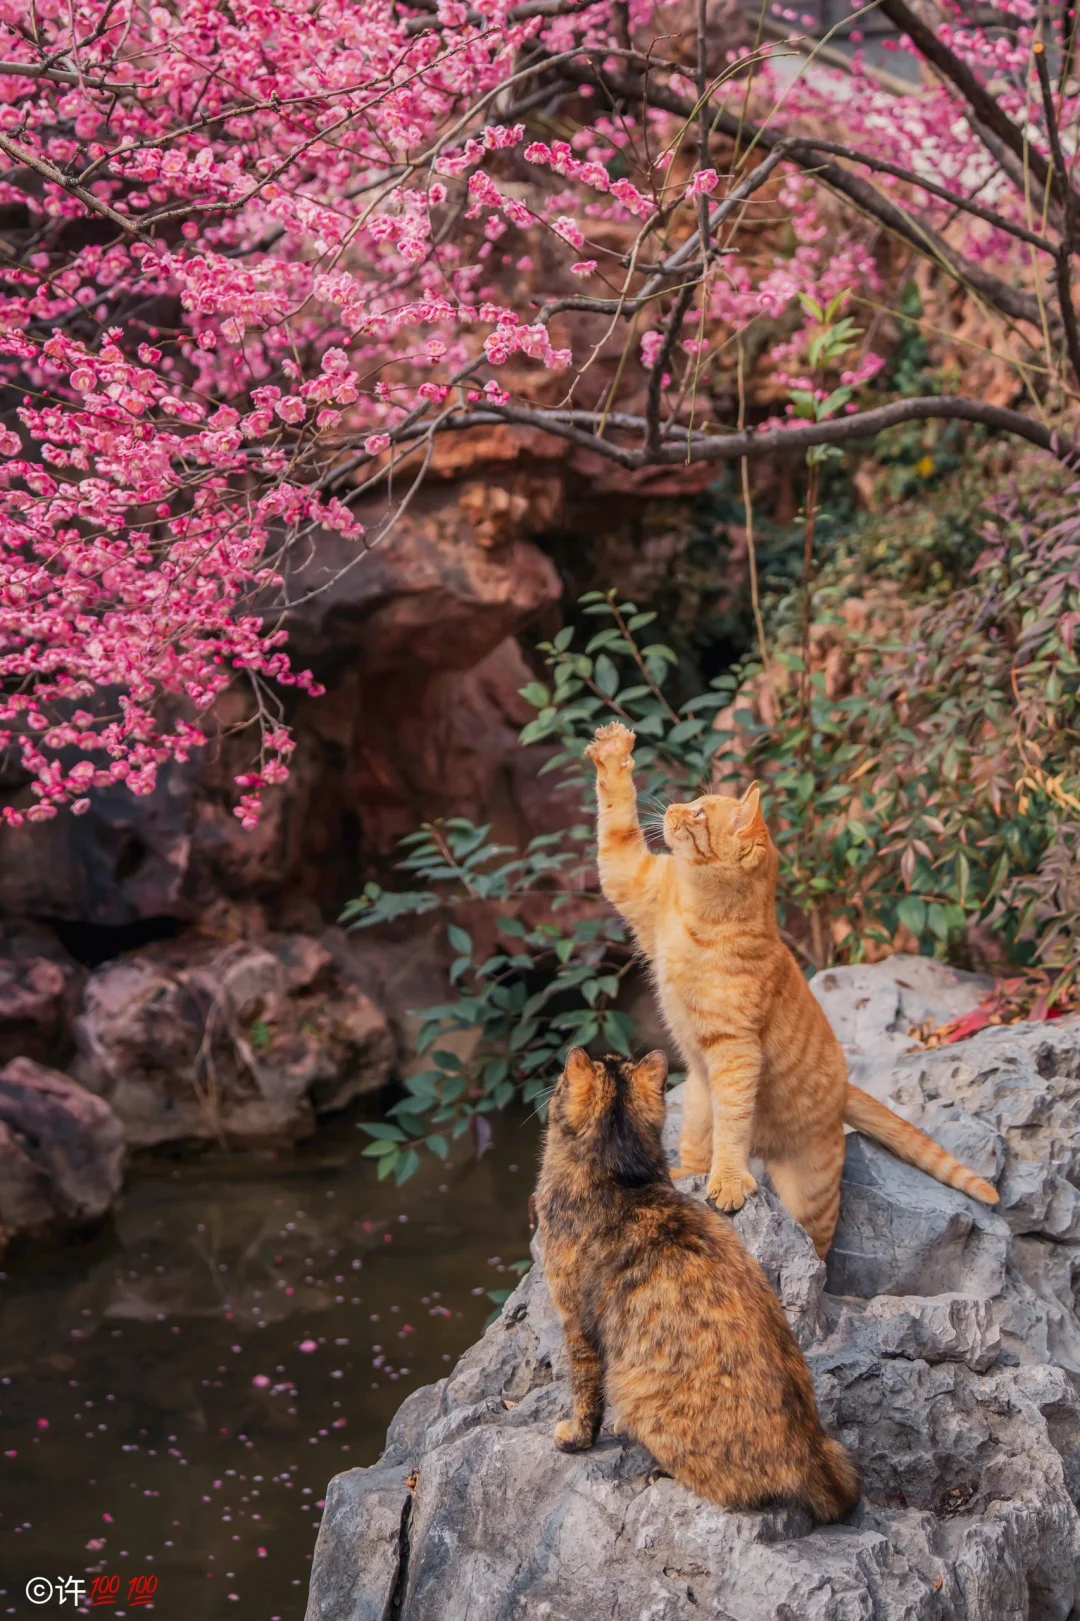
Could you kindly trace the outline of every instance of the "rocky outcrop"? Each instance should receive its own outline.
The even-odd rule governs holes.
[[[398,1413],[379,1464],[332,1481],[313,1568],[308,1620],[495,1621],[681,1621],[704,1615],[750,1621],[1064,1621],[1080,1607],[1080,1315],[1080,1239],[1071,1216],[1080,1178],[1080,1023],[989,1030],[960,1047],[908,1053],[904,1026],[926,999],[952,1006],[978,988],[938,967],[894,960],[874,968],[838,971],[833,985],[816,984],[829,1010],[860,1014],[859,1043],[866,1057],[879,1037],[888,1044],[860,1078],[997,1182],[1003,1195],[1000,1214],[939,1185],[859,1137],[849,1138],[840,1225],[827,1268],[766,1186],[734,1220],[773,1282],[809,1360],[825,1424],[856,1453],[865,1500],[844,1526],[815,1528],[791,1510],[728,1515],[655,1473],[650,1457],[606,1427],[596,1449],[574,1457],[555,1451],[550,1430],[570,1410],[561,1339],[539,1260],[492,1326],[443,1383],[413,1393]],[[876,998],[883,1022],[871,1026],[862,997]],[[668,1130],[674,1147],[680,1101],[673,1093]]]
[[[49,929],[20,921],[0,922],[0,1063],[21,1056],[52,1064],[64,1064],[71,1052],[70,1024],[77,1007],[85,975]]]
[[[16,1058],[0,1070],[0,1254],[12,1238],[49,1239],[63,1236],[96,1223],[107,1213],[121,1188],[125,1147],[122,1125],[106,1102],[86,1092],[64,1075],[25,1058]]]
[[[386,1017],[344,972],[325,946],[309,936],[293,934],[223,945],[193,937],[107,963],[90,976],[75,1030],[78,1052],[73,1070],[79,1083],[111,1104],[132,1147],[152,1147],[169,1141],[205,1139],[253,1145],[291,1142],[311,1134],[316,1114],[342,1108],[360,1094],[382,1088],[390,1073],[395,1047]]]
[[[220,896],[268,904],[277,923],[286,900],[306,895],[330,918],[358,890],[363,873],[392,855],[397,838],[435,816],[466,815],[482,821],[495,809],[515,836],[535,832],[536,800],[546,800],[536,774],[546,755],[516,749],[517,731],[533,713],[518,694],[531,677],[516,638],[526,627],[557,628],[549,617],[563,590],[557,570],[531,537],[557,523],[566,446],[544,434],[521,435],[508,428],[440,441],[424,486],[385,533],[385,499],[361,511],[369,548],[326,531],[311,536],[288,562],[289,650],[298,667],[312,667],[327,691],[319,700],[283,694],[297,744],[289,782],[269,796],[264,822],[253,833],[242,830],[234,814],[237,775],[251,769],[254,701],[242,682],[224,696],[209,718],[210,745],[162,771],[156,793],[139,799],[120,787],[95,793],[86,816],[0,829],[0,915],[58,918],[118,929],[151,917],[192,921]],[[4,797],[21,805],[30,787],[14,784]]]

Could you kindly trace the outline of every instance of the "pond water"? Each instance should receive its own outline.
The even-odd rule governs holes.
[[[495,1148],[481,1159],[432,1160],[401,1190],[379,1181],[356,1118],[340,1118],[314,1142],[284,1156],[221,1156],[192,1163],[146,1160],[132,1174],[112,1229],[92,1243],[10,1261],[0,1277],[0,1614],[51,1616],[58,1611],[124,1615],[149,1607],[169,1617],[296,1621],[303,1616],[312,1554],[327,1482],[334,1473],[376,1460],[390,1419],[408,1392],[445,1374],[494,1310],[489,1292],[511,1288],[528,1253],[527,1199],[534,1180],[539,1129],[535,1122],[504,1116],[495,1124]],[[42,1603],[30,1603],[26,1590],[35,1577],[54,1584]],[[84,1591],[58,1585],[76,1577]]]

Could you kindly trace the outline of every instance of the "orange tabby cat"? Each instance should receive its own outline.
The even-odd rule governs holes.
[[[662,1012],[688,1068],[678,1174],[708,1172],[708,1199],[725,1212],[739,1209],[758,1186],[748,1167],[752,1155],[764,1158],[779,1197],[810,1235],[821,1257],[828,1251],[838,1217],[846,1122],[946,1184],[991,1204],[999,1201],[995,1189],[911,1125],[848,1081],[844,1053],[792,954],[780,939],[776,913],[778,858],[761,812],[756,784],[740,799],[711,795],[669,807],[663,819],[667,856],[649,853],[639,825],[632,773],[634,733],[617,722],[599,729],[587,752],[597,768],[599,870],[604,894],[630,925],[652,966]]]

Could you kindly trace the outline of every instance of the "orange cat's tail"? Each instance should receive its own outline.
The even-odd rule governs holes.
[[[844,1118],[846,1123],[888,1149],[899,1158],[921,1170],[943,1183],[990,1205],[999,1203],[999,1195],[992,1185],[966,1167],[928,1136],[861,1089],[849,1083]]]

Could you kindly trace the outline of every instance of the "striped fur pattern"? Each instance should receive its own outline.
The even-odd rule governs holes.
[[[776,912],[778,857],[764,820],[756,784],[741,799],[712,795],[668,807],[663,822],[668,854],[650,854],[639,825],[632,771],[635,734],[617,722],[599,729],[588,751],[597,769],[599,870],[604,894],[628,922],[652,968],[661,1010],[688,1069],[678,1174],[708,1173],[707,1198],[720,1210],[737,1211],[758,1186],[748,1167],[751,1157],[763,1157],[778,1195],[810,1235],[821,1257],[828,1252],[839,1213],[845,1121],[937,1179],[989,1204],[999,1201],[995,1189],[918,1130],[848,1082],[845,1055],[793,955],[780,938]]]
[[[636,1065],[614,1057],[594,1063],[582,1049],[573,1049],[554,1094],[535,1204],[546,1277],[565,1330],[574,1414],[556,1426],[555,1443],[564,1452],[591,1448],[599,1430],[607,1396],[616,1412],[616,1429],[643,1442],[664,1471],[702,1497],[730,1509],[747,1510],[782,1501],[801,1504],[823,1521],[837,1520],[859,1501],[858,1476],[845,1450],[822,1430],[808,1367],[766,1276],[726,1220],[671,1186],[661,1142],[667,1069],[663,1053],[653,1053]]]

